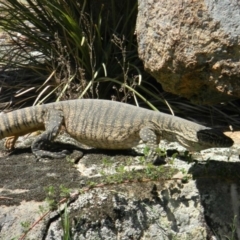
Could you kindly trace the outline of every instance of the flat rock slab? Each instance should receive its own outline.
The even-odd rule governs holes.
[[[58,188],[61,184],[69,188],[78,188],[81,180],[79,173],[73,165],[73,164],[66,161],[58,160],[54,159],[41,161],[36,162],[35,157],[31,154],[20,154],[1,159],[1,178],[0,187],[4,196],[11,199],[2,200],[1,202],[7,205],[13,205],[20,204],[20,202],[24,200],[27,201],[35,200],[36,201],[43,201],[46,196],[44,188],[50,186],[54,186]]]
[[[60,239],[64,236],[63,214],[66,206],[67,218],[71,226],[69,230],[73,239],[89,240],[102,239],[172,239],[212,239],[223,236],[240,238],[240,233],[237,227],[239,223],[240,182],[239,173],[240,165],[238,157],[238,149],[234,147],[233,151],[228,149],[210,149],[199,155],[199,161],[187,163],[185,159],[171,159],[164,165],[157,181],[151,180],[147,181],[124,181],[142,171],[149,174],[153,171],[149,169],[129,152],[124,153],[92,150],[87,150],[83,158],[74,163],[74,152],[66,159],[36,160],[29,148],[19,149],[9,156],[3,156],[0,160],[0,236],[0,240],[19,239],[32,226],[37,223],[29,232],[25,239],[34,240],[38,239],[51,240]],[[47,196],[47,189],[50,185],[56,190],[54,198],[57,202],[64,198],[61,194],[61,184],[73,193],[77,191],[83,192],[74,196],[67,206],[64,204],[60,205],[58,210],[49,211],[49,202],[44,201]],[[112,183],[104,181],[117,173],[121,176],[128,175],[127,179],[122,180],[115,177]],[[169,175],[169,169],[175,169],[176,174]],[[89,186],[89,182],[94,182],[92,189],[85,190]],[[176,147],[173,143],[168,147]],[[127,173],[127,169],[132,174]]]

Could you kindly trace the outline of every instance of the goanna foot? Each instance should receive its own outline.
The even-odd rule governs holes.
[[[4,147],[8,150],[13,150],[14,148],[15,142],[17,141],[18,137],[19,136],[9,136],[11,137],[7,137],[5,140]]]
[[[44,150],[35,150],[34,152],[33,150],[33,154],[38,158],[36,159],[43,158],[64,158],[70,153],[66,150],[62,150],[61,152],[52,152]]]
[[[39,159],[40,158],[65,158],[69,153],[69,151],[65,150],[56,151],[56,146],[55,148],[54,142],[49,141],[45,140],[44,142],[40,141],[34,141],[31,147],[32,149],[33,154]],[[50,150],[52,151],[49,151]]]

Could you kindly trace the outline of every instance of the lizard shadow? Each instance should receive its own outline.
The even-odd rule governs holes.
[[[59,152],[65,149],[68,151],[68,155],[69,154],[73,153],[74,150],[80,150],[82,149],[78,147],[71,144],[63,143],[59,142],[55,142],[51,144],[51,147],[50,147],[46,150]],[[20,147],[16,148],[10,152],[9,151],[9,156],[13,155],[17,155],[29,153],[33,153],[32,152],[31,146],[27,146],[29,147]]]
[[[237,227],[240,221],[239,210],[240,212],[240,206],[239,202],[240,196],[240,173],[240,162],[226,162],[214,160],[209,160],[203,163],[201,162],[195,162],[190,168],[188,172],[192,176],[195,181],[199,196],[201,205],[203,206],[204,212],[204,216],[208,226],[215,235],[219,236],[233,236],[234,234],[234,239],[239,239],[239,230]],[[233,230],[234,226],[237,229]]]
[[[138,152],[133,149],[119,150],[110,150],[91,148],[87,149],[87,148],[77,146],[69,143],[65,143],[56,141],[52,143],[50,147],[47,149],[48,151],[59,152],[63,150],[67,150],[67,156],[71,157],[71,155],[77,152],[79,153],[79,158],[78,160],[84,156],[84,155],[99,154],[103,154],[109,156],[117,156],[115,155],[130,156],[134,157],[137,156],[144,156],[144,154]],[[32,153],[31,147],[29,146],[30,147],[17,148],[10,152],[9,153],[8,155],[18,155],[26,153]]]

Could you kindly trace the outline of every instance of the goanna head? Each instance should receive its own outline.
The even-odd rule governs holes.
[[[179,142],[190,151],[199,151],[210,148],[222,148],[231,147],[234,143],[234,141],[229,137],[224,134],[219,130],[218,129],[206,128],[207,129],[203,129],[196,131],[196,135],[194,137],[188,138],[185,136],[177,135],[176,137]]]

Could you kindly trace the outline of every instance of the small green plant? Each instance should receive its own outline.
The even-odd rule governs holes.
[[[64,186],[65,185],[60,185],[60,196],[65,198],[69,198],[70,196],[70,189]]]
[[[102,162],[105,167],[111,167],[113,164],[113,162],[109,159],[105,157],[105,158],[102,159]]]
[[[139,159],[140,162],[143,166],[146,162],[146,157],[144,156],[140,156]]]
[[[45,207],[41,205],[40,204],[38,213],[41,215],[48,211],[49,210],[45,205]]]
[[[139,159],[139,160],[143,165],[147,163],[147,160],[152,151],[150,147],[146,145],[143,150],[143,152],[144,156],[141,156]],[[158,148],[155,149],[155,152],[158,158],[165,158],[167,155],[166,149],[162,149],[158,147]]]
[[[145,170],[146,176],[152,179],[155,179],[156,175],[155,176],[155,171],[156,167],[151,164],[153,163],[148,163],[144,166],[146,166]]]
[[[167,153],[166,149],[162,149],[158,147],[159,148],[155,148],[157,149],[155,150],[157,154],[158,157],[166,157],[167,155]]]
[[[62,215],[61,213],[61,222],[63,233],[63,238],[61,239],[66,240],[71,240],[72,238],[71,228],[70,217],[67,209],[67,205],[65,204],[64,210]]]
[[[144,156],[140,156],[139,159],[140,163],[143,165],[145,165],[147,161],[146,160],[150,153],[150,147],[146,145],[143,150],[143,152]]]
[[[184,154],[184,160],[185,158],[188,163],[192,163],[194,161],[192,155],[189,151],[185,151]]]
[[[228,240],[233,240],[237,239],[235,238],[237,227],[237,221],[238,223],[237,215],[235,215],[233,219],[233,221],[231,225],[230,224],[231,232],[231,236],[230,237],[226,236],[224,237]]]
[[[24,221],[26,222],[21,222],[21,226],[22,226],[24,232],[27,232],[31,224],[29,221]]]
[[[45,187],[45,190],[48,196],[53,196],[55,194],[55,190],[53,186],[47,186],[49,187]]]
[[[149,154],[150,152],[150,147],[146,145],[143,150],[143,153],[146,158]]]
[[[126,166],[128,166],[132,165],[133,161],[133,159],[134,158],[130,157],[126,160]]]
[[[125,166],[123,165],[121,165],[119,166],[115,169],[117,173],[122,174],[126,173]]]
[[[183,174],[182,181],[182,183],[186,183],[193,177],[191,175],[187,173],[186,169],[182,169],[180,170]]]
[[[107,185],[109,184],[113,184],[140,181],[153,181],[161,178],[162,179],[170,179],[176,171],[176,169],[170,168],[166,168],[163,166],[154,166],[153,163],[150,163],[146,161],[146,157],[148,156],[150,149],[147,145],[144,149],[144,155],[139,158],[140,162],[143,166],[143,168],[137,170],[134,168],[129,168],[128,170],[127,166],[131,166],[133,162],[133,158],[129,158],[124,164],[119,165],[113,169],[113,162],[106,158],[103,159],[103,165],[108,168],[111,168],[111,172],[112,171],[116,170],[114,174],[109,173],[109,171],[105,169],[100,170],[100,174],[102,175],[101,182]],[[158,155],[165,156],[166,154],[166,150],[158,149],[157,148],[158,154]],[[97,182],[89,182],[87,185],[91,188],[97,186]]]
[[[114,174],[110,174],[105,170],[101,170],[100,173],[104,178],[104,182],[107,183],[122,182],[126,177],[127,175],[130,179],[131,177],[128,170],[126,170],[126,166],[130,166],[132,162],[132,158],[128,158],[128,159],[125,163],[118,166],[113,169],[113,162],[108,160],[109,159],[105,158],[103,160],[104,167],[111,168],[111,171],[114,171],[114,169],[116,173]]]
[[[111,180],[114,180],[116,182],[121,182],[125,180],[126,178],[130,179],[131,178],[130,175],[131,175],[129,171],[126,170],[125,165],[121,165],[115,168],[116,174],[113,175],[113,179]]]
[[[53,186],[49,186],[45,188],[45,189],[47,196],[45,199],[45,200],[48,204],[50,209],[53,210],[57,209],[57,202],[55,198],[56,197],[56,193],[54,188]]]
[[[92,181],[88,181],[87,184],[88,187],[90,188],[94,188],[95,187],[97,183]]]
[[[173,153],[171,157],[168,161],[169,164],[173,165],[174,161],[179,154],[180,153],[176,152],[174,153]]]
[[[192,177],[188,175],[184,175],[182,179],[182,183],[188,183],[191,178]]]

